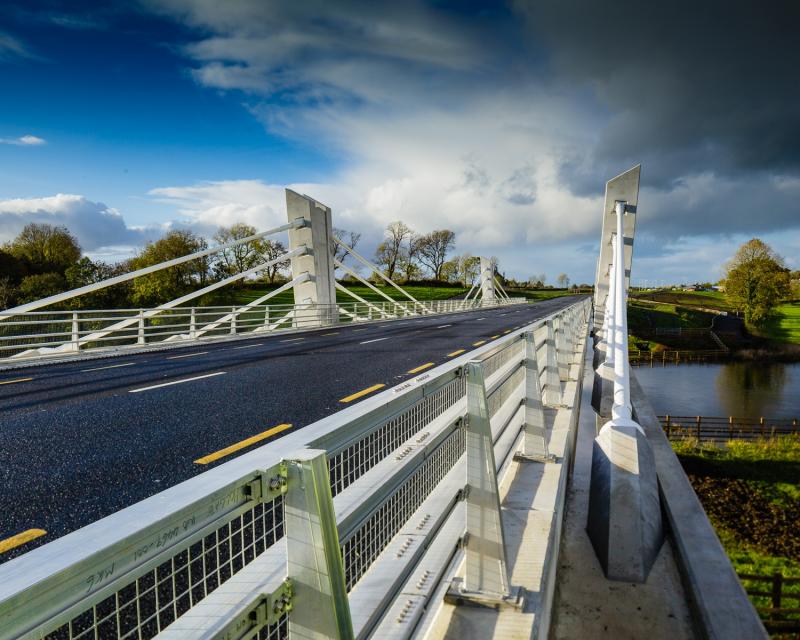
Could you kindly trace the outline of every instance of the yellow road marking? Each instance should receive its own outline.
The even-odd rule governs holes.
[[[447,354],[448,357],[453,357],[465,352],[465,349],[460,349],[453,352]]]
[[[505,334],[507,334],[511,332],[511,331],[512,330],[508,329],[502,332]]]
[[[30,529],[0,541],[0,553],[4,553],[21,545],[31,541],[46,534],[46,531],[42,529]]]
[[[30,381],[34,379],[32,377],[28,377],[26,378],[21,378],[12,380],[0,381],[0,385],[4,385]]]
[[[408,373],[413,374],[417,373],[435,365],[434,364],[433,362],[429,362],[422,365],[408,371]]]
[[[499,333],[498,335],[491,336],[490,340],[491,339],[496,339],[500,337]]]
[[[487,341],[483,340],[482,341],[478,341],[474,343],[473,342],[473,346],[479,346],[485,343]]]
[[[344,403],[348,403],[356,399],[364,396],[374,391],[382,388],[387,385],[380,383],[367,388],[339,400],[339,402]]]
[[[263,432],[232,445],[193,461],[198,464],[208,464],[233,453],[270,437],[288,429],[293,425],[287,423],[278,425]]]

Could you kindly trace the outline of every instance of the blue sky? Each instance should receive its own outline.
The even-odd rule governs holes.
[[[26,221],[48,221],[73,228],[87,252],[110,260],[128,255],[170,226],[188,226],[210,236],[217,225],[244,221],[262,228],[284,222],[282,187],[298,188],[332,206],[336,225],[363,233],[363,249],[371,253],[387,223],[401,218],[421,233],[446,226],[457,231],[457,250],[496,255],[510,276],[569,273],[575,282],[593,279],[604,181],[640,161],[644,168],[634,278],[675,281],[715,279],[738,243],[756,235],[773,244],[793,268],[800,268],[800,131],[796,5],[787,0],[758,11],[747,3],[671,3],[654,10],[628,0],[598,5],[577,2],[375,2],[144,0],[138,3],[6,2],[0,17],[0,242],[11,238]]]

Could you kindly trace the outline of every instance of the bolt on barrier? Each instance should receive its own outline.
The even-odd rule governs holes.
[[[542,412],[561,404],[557,348],[563,349],[568,364],[577,361],[591,312],[591,301],[585,299],[401,384],[6,563],[0,566],[0,638],[57,639],[182,637],[257,638],[310,637],[361,638],[412,629],[421,612],[420,603],[430,597],[461,542],[471,558],[464,589],[480,599],[515,601],[507,574],[497,494],[497,469],[516,454],[545,459],[547,435]],[[419,565],[424,553],[441,548],[436,570]],[[413,598],[397,600],[407,579],[419,585]]]

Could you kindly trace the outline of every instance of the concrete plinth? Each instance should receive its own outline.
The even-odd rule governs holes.
[[[593,444],[589,509],[587,532],[607,578],[644,584],[664,539],[654,455],[645,436],[634,421],[617,419],[604,425]]]

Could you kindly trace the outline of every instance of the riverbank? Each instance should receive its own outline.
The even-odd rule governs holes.
[[[776,572],[784,578],[800,578],[800,529],[796,526],[800,518],[800,438],[793,435],[752,442],[730,441],[725,449],[708,445],[700,446],[692,439],[674,442],[673,447],[737,572],[741,575],[762,577],[741,579],[748,592],[763,592],[765,580],[774,582]],[[779,582],[784,609],[800,606],[791,596],[800,597],[800,582]],[[768,595],[750,595],[755,607],[768,608],[773,606],[773,594]],[[800,626],[800,613],[777,614],[782,621],[796,621]],[[767,625],[777,634],[781,624]],[[763,611],[764,620],[776,618]]]

